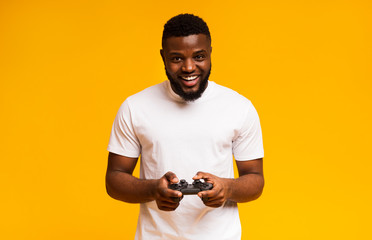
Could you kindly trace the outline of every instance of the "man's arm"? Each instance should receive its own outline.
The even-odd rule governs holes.
[[[203,191],[198,193],[198,196],[202,198],[205,204],[206,205],[212,207],[221,207],[226,200],[230,200],[236,202],[246,202],[254,200],[258,198],[261,194],[263,190],[264,185],[263,168],[263,159],[261,158],[253,160],[245,161],[236,161],[237,166],[239,174],[239,177],[235,179],[224,178],[220,178],[216,176],[209,173],[202,172],[198,172],[193,179],[202,179],[213,184],[213,189],[208,191]]]
[[[132,174],[139,158],[131,158],[115,154],[110,152],[108,158],[108,165],[106,175],[106,186],[107,192],[112,198],[130,203],[141,203],[156,200],[159,209],[166,211],[170,211],[174,210],[178,207],[179,203],[172,200],[172,197],[180,197],[183,195],[179,192],[167,188],[170,183],[178,183],[178,178],[173,172],[167,172],[162,178],[158,179],[147,180],[136,178]]]

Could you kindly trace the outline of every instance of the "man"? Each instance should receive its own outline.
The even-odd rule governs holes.
[[[126,99],[119,111],[114,122],[108,147],[109,155],[106,179],[107,192],[112,198],[131,203],[141,203],[136,235],[136,239],[241,239],[241,229],[237,203],[250,201],[260,197],[264,183],[262,164],[263,153],[261,129],[258,116],[251,102],[237,93],[208,80],[211,69],[211,36],[206,23],[199,17],[189,14],[181,14],[170,19],[164,26],[161,55],[164,63],[167,76],[169,80],[148,88]],[[213,184],[213,189],[200,192],[196,195],[182,196],[182,192],[169,189],[169,185],[178,182],[181,177],[190,183],[198,178]],[[141,154],[140,179],[131,175]],[[233,163],[233,154],[236,160],[239,176],[234,180]],[[183,198],[179,203],[177,198]]]

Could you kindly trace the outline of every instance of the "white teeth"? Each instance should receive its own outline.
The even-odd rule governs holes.
[[[183,77],[181,78],[187,81],[191,81],[194,80],[199,76],[191,76],[187,77]]]

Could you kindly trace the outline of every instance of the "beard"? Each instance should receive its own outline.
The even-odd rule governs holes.
[[[186,92],[183,90],[181,85],[171,77],[167,70],[166,69],[166,74],[174,92],[187,102],[191,102],[196,100],[201,97],[207,86],[208,80],[211,72],[211,68],[210,68],[207,74],[204,78],[200,80],[199,88],[194,92]]]

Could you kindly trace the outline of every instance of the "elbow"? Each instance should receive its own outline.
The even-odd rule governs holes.
[[[258,184],[258,188],[256,194],[254,195],[252,200],[256,200],[257,199],[262,195],[265,183],[263,176],[262,177],[260,183]]]
[[[257,192],[257,193],[253,195],[251,201],[256,200],[260,197],[261,197],[262,193],[263,193],[263,189],[261,189],[261,190]]]
[[[261,174],[261,176],[256,183],[256,189],[252,195],[250,197],[249,201],[252,201],[257,199],[262,195],[265,183],[264,180],[263,176]]]
[[[117,192],[110,182],[110,180],[108,176],[106,176],[105,186],[106,188],[106,193],[112,198],[116,200],[121,200],[118,195]]]
[[[110,178],[106,178],[106,193],[112,198],[119,201],[130,203],[134,203],[136,202],[132,200],[130,195],[125,190],[121,189],[115,181],[110,180]]]
[[[112,198],[116,199],[115,196],[114,192],[107,181],[106,182],[106,186],[105,184],[106,188],[106,193]]]
[[[127,202],[116,190],[111,187],[110,186],[110,185],[106,183],[106,193],[112,198],[116,200]]]

